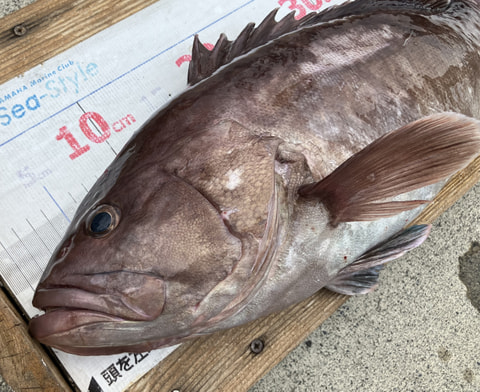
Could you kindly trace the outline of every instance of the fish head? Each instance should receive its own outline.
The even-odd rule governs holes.
[[[274,148],[271,141],[262,142],[257,137],[235,149],[229,145],[218,146],[212,140],[216,131],[228,132],[232,124],[222,124],[194,140],[192,147],[187,142],[179,142],[183,147],[174,147],[177,156],[187,157],[178,161],[178,172],[169,167],[175,160],[171,159],[169,164],[158,160],[157,154],[135,146],[126,148],[98,180],[80,205],[62,241],[54,252],[34,295],[33,304],[46,313],[31,320],[30,333],[40,342],[74,354],[93,355],[140,351],[173,344],[200,333],[205,328],[235,312],[254,290],[265,273],[265,258],[271,259],[269,244],[276,227],[273,217],[274,182],[273,178]],[[227,161],[208,165],[209,160],[235,156],[243,157],[255,152],[261,159],[230,168]],[[187,163],[196,154],[191,148],[201,148],[201,156],[191,164]],[[247,173],[255,175],[256,186],[252,188]],[[266,181],[262,181],[262,171],[268,173]],[[249,194],[249,188],[255,189],[256,194]]]
[[[123,160],[119,159],[97,182],[81,204],[62,242],[55,251],[35,293],[33,305],[46,311],[44,315],[33,319],[30,326],[31,334],[42,342],[70,352],[82,354],[104,354],[131,349],[145,351],[151,347],[148,337],[139,349],[139,329],[147,336],[151,332],[158,341],[159,337],[177,338],[197,317],[195,309],[210,290],[229,275],[242,253],[240,240],[230,233],[221,216],[211,203],[191,185],[176,176],[159,170],[157,165],[133,166],[132,171],[128,168],[117,175]],[[168,315],[159,320],[163,312]]]

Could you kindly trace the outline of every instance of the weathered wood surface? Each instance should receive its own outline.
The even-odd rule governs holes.
[[[43,391],[67,391],[71,389],[65,381],[63,377],[39,344],[32,340],[28,334],[26,324],[12,305],[2,289],[0,289],[0,373],[7,383],[16,391],[20,391],[36,389]]]
[[[285,311],[278,313],[236,329],[197,339],[184,344],[137,383],[130,387],[130,391],[171,391],[177,389],[182,392],[193,391],[245,391],[282,359],[341,305],[345,302],[347,297],[322,290],[311,298]],[[63,0],[39,0],[31,5],[2,19],[0,23],[0,84],[24,72],[154,2],[153,0],[110,0],[106,1],[84,0],[71,1]],[[48,390],[68,390],[68,386],[43,350],[28,337],[25,324],[13,308],[4,294],[0,292],[0,372],[15,390],[33,389]],[[416,221],[430,223],[480,179],[480,158],[471,165],[453,179],[436,199]],[[253,354],[249,347],[251,341],[259,337],[266,345],[260,354]],[[21,24],[27,29],[23,36],[15,35],[13,28]]]
[[[480,157],[478,157],[466,168],[452,177],[437,196],[412,223],[412,224],[425,223],[431,223],[450,207],[459,199],[480,180]]]

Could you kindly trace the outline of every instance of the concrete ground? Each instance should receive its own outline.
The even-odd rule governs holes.
[[[416,391],[433,392],[480,391],[480,207],[480,183],[458,202],[436,222],[429,239],[419,248],[387,266],[382,274],[379,288],[373,294],[352,298],[278,365],[252,388],[249,392],[284,391],[373,392]],[[0,18],[34,0],[0,1]],[[0,374],[0,392],[9,391]]]

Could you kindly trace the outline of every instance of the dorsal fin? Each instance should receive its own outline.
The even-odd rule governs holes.
[[[188,84],[193,85],[205,78],[209,76],[219,68],[253,49],[261,46],[272,40],[297,29],[311,18],[316,16],[316,14],[310,14],[298,21],[294,17],[295,12],[290,13],[278,22],[274,21],[279,8],[276,8],[268,14],[256,29],[254,23],[249,23],[234,41],[229,41],[224,34],[221,34],[212,51],[210,51],[202,45],[197,34],[195,37],[192,52],[192,59],[189,66],[188,75]]]
[[[193,85],[208,77],[221,67],[236,58],[281,36],[299,29],[305,27],[354,16],[362,16],[382,12],[399,13],[406,12],[424,14],[428,15],[441,12],[446,9],[451,0],[358,0],[344,4],[331,7],[321,13],[311,13],[299,20],[294,19],[295,10],[276,23],[275,18],[279,8],[272,10],[256,29],[254,23],[249,23],[234,41],[229,41],[225,35],[221,34],[214,47],[211,51],[206,48],[201,43],[197,34],[195,37],[192,52],[192,57],[188,71],[188,84]]]

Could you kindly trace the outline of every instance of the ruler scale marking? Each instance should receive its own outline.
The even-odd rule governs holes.
[[[53,230],[57,235],[59,241],[62,237],[62,234],[61,234],[57,231],[55,227],[51,221],[48,217],[43,210],[40,210],[43,215],[48,223],[49,223]]]
[[[32,252],[31,253],[31,248],[26,245],[24,241],[17,233],[14,229],[15,228],[11,228],[11,230],[18,239],[20,244],[21,244],[29,255],[32,260],[33,260],[35,265],[41,270],[41,268],[36,258]]]
[[[33,293],[34,289],[29,283],[28,280],[24,274],[22,270],[17,262],[15,262],[15,258],[3,244],[0,240],[0,245],[16,267],[17,267],[18,272],[20,273],[23,278],[24,281],[31,289]],[[14,294],[19,294],[23,289],[17,288],[16,293]]]

